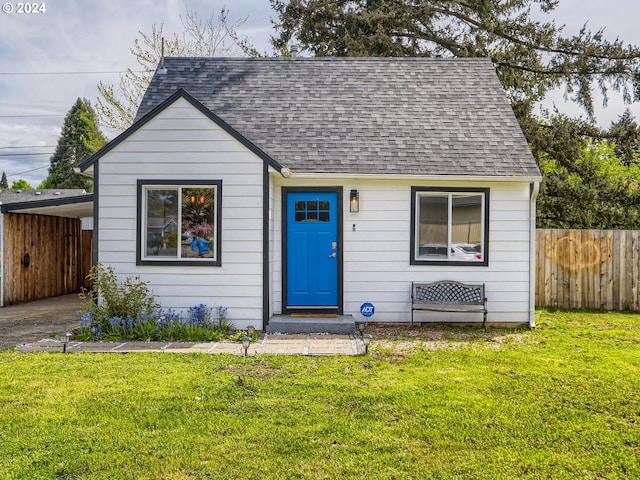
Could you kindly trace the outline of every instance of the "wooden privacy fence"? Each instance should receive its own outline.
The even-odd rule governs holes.
[[[579,230],[537,229],[536,252],[536,306],[565,308],[640,311],[639,289],[640,265],[640,231]]]
[[[91,262],[92,232],[82,232],[80,219],[25,214],[7,213],[4,217],[4,243],[5,247],[4,270],[4,301],[5,305],[78,292],[82,286],[89,286],[85,277],[90,272]]]

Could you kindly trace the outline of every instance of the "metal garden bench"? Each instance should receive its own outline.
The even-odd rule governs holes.
[[[487,299],[485,295],[485,284],[466,284],[454,281],[436,281],[438,282],[424,283],[412,282],[412,301],[411,318],[412,326],[414,323],[414,311],[418,310],[423,311],[473,313],[483,313],[483,327],[486,332],[487,328]]]

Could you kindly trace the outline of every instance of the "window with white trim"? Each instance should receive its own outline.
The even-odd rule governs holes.
[[[138,180],[138,264],[181,264],[220,265],[220,207],[221,181],[196,181],[186,182]]]
[[[411,264],[444,264],[487,265],[488,217],[488,207],[489,189],[450,189],[419,187],[412,187],[412,204],[413,218],[411,232]]]

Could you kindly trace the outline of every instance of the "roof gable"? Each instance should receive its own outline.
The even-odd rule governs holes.
[[[385,58],[325,58],[166,58],[167,74],[154,76],[140,106],[138,117],[140,122],[168,97],[185,88],[209,111],[277,164],[300,173],[378,174],[537,177],[540,173],[489,59]]]
[[[238,141],[264,161],[278,171],[280,171],[282,167],[268,155],[248,140],[231,126],[204,106],[183,88],[179,88],[167,98],[151,109],[130,127],[106,145],[100,150],[79,165],[80,171],[85,171],[95,164],[99,159],[123,142],[163,111],[180,99],[185,100]]]

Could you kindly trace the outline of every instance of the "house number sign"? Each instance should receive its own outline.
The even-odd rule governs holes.
[[[360,312],[364,317],[369,318],[373,316],[375,312],[375,308],[373,304],[368,302],[366,302],[362,304],[360,308]]]

